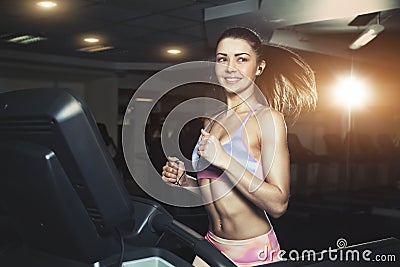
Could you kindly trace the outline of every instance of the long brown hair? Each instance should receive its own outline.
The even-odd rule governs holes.
[[[223,39],[227,38],[242,39],[248,42],[257,56],[257,62],[266,61],[266,66],[262,74],[256,78],[255,82],[265,97],[269,105],[276,110],[280,111],[285,116],[285,120],[293,124],[297,119],[302,111],[306,110],[310,111],[315,109],[317,101],[317,93],[314,73],[311,68],[299,55],[288,49],[280,46],[263,44],[261,39],[256,32],[247,28],[238,27],[226,30],[219,39],[218,43]]]

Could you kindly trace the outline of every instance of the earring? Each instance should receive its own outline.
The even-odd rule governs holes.
[[[258,76],[262,74],[263,69],[260,65],[258,68],[259,73],[255,75],[257,75]]]

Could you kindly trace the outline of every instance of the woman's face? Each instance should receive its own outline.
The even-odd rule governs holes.
[[[246,40],[234,38],[225,38],[220,41],[216,50],[216,65],[215,69],[218,80],[221,85],[228,90],[236,93],[240,93],[249,88],[252,88],[256,75],[258,66],[257,65],[257,56],[250,45]]]

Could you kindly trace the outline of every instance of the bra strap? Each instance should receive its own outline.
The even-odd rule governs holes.
[[[242,128],[253,113],[254,115],[254,113],[258,108],[262,106],[259,102],[258,104],[257,104],[252,108],[250,110],[244,119],[241,124],[241,126]]]
[[[215,119],[219,117],[223,112],[226,112],[224,111],[218,113],[214,116],[215,117],[209,118],[209,122],[208,123],[204,128],[204,130],[207,130],[210,125],[215,122]]]

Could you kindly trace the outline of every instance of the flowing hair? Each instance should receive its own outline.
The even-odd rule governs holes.
[[[302,111],[311,111],[315,109],[317,102],[317,93],[314,73],[310,66],[297,54],[283,47],[270,45],[263,45],[261,55],[266,61],[266,66],[262,74],[258,76],[255,82],[266,98],[270,106],[284,114],[285,118],[291,123],[295,123]]]
[[[290,50],[281,46],[262,44],[262,40],[256,32],[247,28],[229,28],[219,38],[218,43],[223,39],[227,38],[242,39],[248,42],[257,56],[257,64],[264,60],[266,61],[266,66],[262,74],[256,78],[255,82],[265,97],[270,107],[282,113],[288,123],[294,124],[303,111],[313,111],[317,103],[317,93],[314,73],[310,66],[297,54]]]

